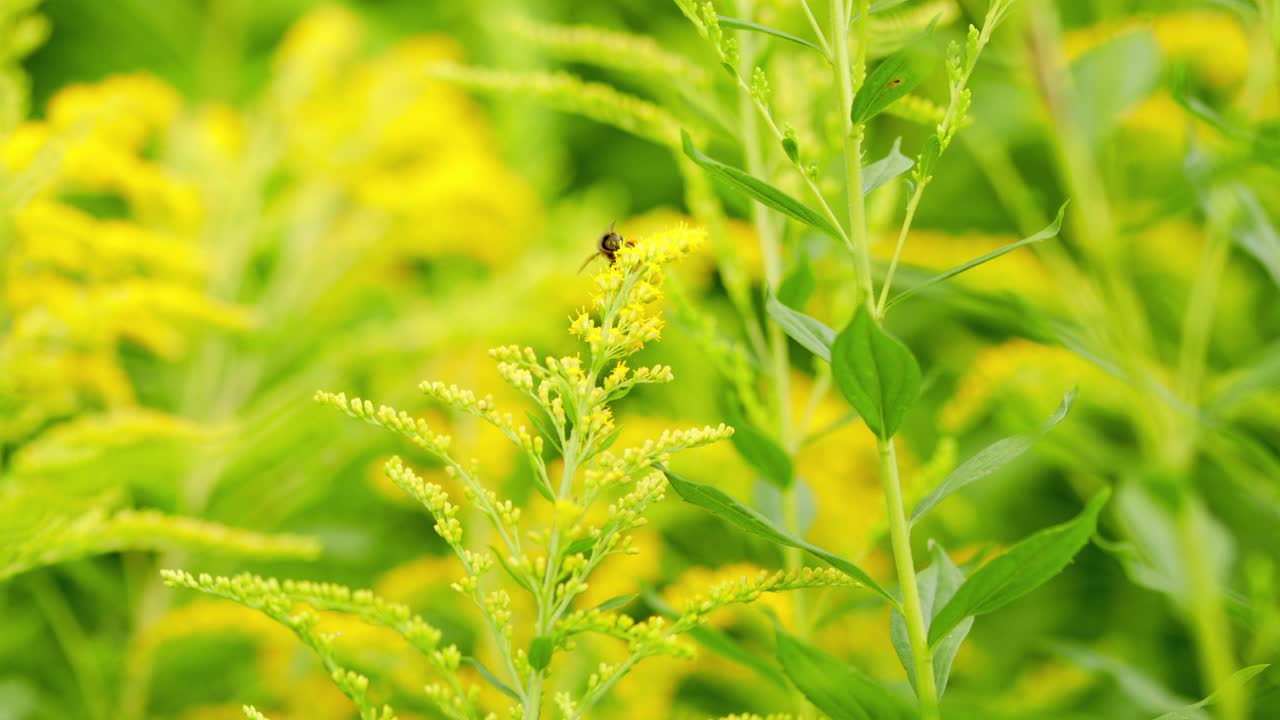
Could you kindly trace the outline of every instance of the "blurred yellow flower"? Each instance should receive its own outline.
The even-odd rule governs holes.
[[[1100,370],[1066,348],[1039,344],[1025,339],[1014,339],[980,351],[962,377],[952,397],[943,405],[940,424],[949,432],[957,432],[968,428],[983,417],[999,400],[1020,399],[1046,416],[1068,390],[1077,385],[1090,387],[1090,402],[1107,402],[1107,389],[1116,387],[1114,382]]]
[[[169,360],[183,353],[192,327],[246,328],[251,319],[243,309],[209,298],[203,289],[208,261],[199,243],[203,209],[193,185],[149,159],[180,109],[178,94],[157,79],[144,75],[121,75],[90,85],[73,85],[57,93],[50,102],[46,120],[25,122],[0,144],[0,159],[13,184],[12,232],[3,261],[4,287],[1,300],[12,318],[0,340],[0,402],[8,419],[0,428],[6,438],[23,438],[51,418],[64,417],[90,407],[108,409],[133,403],[132,385],[119,362],[118,347],[129,342]]]
[[[530,187],[502,164],[478,106],[452,85],[427,77],[424,68],[434,62],[459,60],[460,50],[450,38],[426,36],[411,38],[368,62],[360,59],[363,25],[351,11],[334,6],[318,9],[294,25],[276,57],[277,78],[274,92],[279,123],[287,129],[287,163],[312,176],[318,174],[346,191],[360,206],[382,213],[386,223],[385,237],[398,252],[434,257],[452,255],[472,258],[490,266],[506,265],[523,251],[528,234],[537,231],[538,201]]]
[[[661,593],[664,601],[678,612],[691,603],[704,599],[712,588],[725,583],[732,583],[755,577],[768,569],[751,563],[737,562],[713,568],[698,566],[687,569],[672,583],[664,588]],[[790,617],[792,613],[790,593],[763,593],[755,603],[768,608],[780,617]],[[758,610],[741,606],[734,606],[712,614],[705,623],[711,627],[727,627],[739,621],[745,613],[754,613]]]
[[[1230,12],[1207,10],[1182,10],[1133,16],[1104,22],[1066,33],[1063,38],[1064,50],[1071,59],[1118,36],[1139,28],[1149,28],[1166,59],[1190,62],[1205,83],[1215,87],[1230,87],[1239,83],[1248,71],[1248,39],[1239,21]]]

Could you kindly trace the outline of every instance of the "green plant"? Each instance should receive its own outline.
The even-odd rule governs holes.
[[[1058,235],[1062,215],[1044,230],[891,295],[891,288],[917,209],[941,159],[969,117],[969,81],[994,29],[1008,16],[1013,0],[993,1],[982,24],[946,49],[947,102],[942,107],[912,93],[933,68],[931,28],[956,16],[950,3],[930,3],[897,15],[884,14],[901,3],[831,0],[824,27],[807,1],[799,3],[812,34],[808,39],[756,22],[753,2],[737,2],[737,17],[727,17],[713,3],[677,0],[678,7],[712,49],[722,71],[731,78],[737,107],[722,109],[700,74],[680,95],[697,110],[683,122],[646,102],[568,79],[439,68],[441,76],[481,89],[532,94],[565,111],[579,113],[666,144],[682,153],[690,205],[717,236],[719,267],[749,346],[705,335],[746,414],[735,419],[735,446],[780,496],[781,512],[770,518],[716,488],[670,476],[680,496],[750,533],[785,547],[788,567],[802,568],[805,553],[841,569],[892,607],[894,647],[916,691],[920,717],[937,719],[952,660],[976,617],[1016,600],[1060,572],[1091,536],[1108,493],[1101,491],[1075,520],[1033,535],[968,577],[937,549],[932,566],[918,571],[913,557],[911,526],[943,498],[1023,454],[1035,436],[1019,436],[996,443],[956,469],[908,520],[894,439],[921,390],[921,371],[911,351],[882,328],[888,310],[902,300],[1011,251]],[[810,407],[834,384],[876,437],[889,540],[899,588],[890,592],[857,564],[804,540],[803,488],[790,461],[812,430],[791,417],[789,337],[820,359]],[[812,625],[800,592],[789,631],[778,630],[778,661],[805,698],[832,717],[887,717],[909,713],[892,693],[812,646]],[[853,317],[840,333],[799,310],[814,294],[815,276],[798,244],[805,229],[816,230],[846,248],[852,269],[827,300],[835,311]],[[763,252],[765,319],[757,317],[736,250],[723,241],[723,211],[699,171],[743,197]],[[892,256],[876,291],[871,255],[868,197],[910,169],[911,191]],[[884,159],[863,165],[870,121],[887,111],[934,127],[914,160],[902,154],[897,140]],[[784,75],[781,88],[791,109],[816,108],[817,118],[791,118],[795,126],[777,119],[772,75],[796,70],[815,57],[831,71],[826,94]],[[577,60],[590,57],[591,31],[524,26],[524,34],[556,53]],[[709,117],[732,133],[746,160],[746,170],[718,161],[698,147]],[[1070,394],[1045,429],[1060,421],[1070,405]],[[795,172],[776,179],[771,169],[782,165]],[[685,305],[682,313],[697,324],[699,311]],[[792,273],[783,276],[785,258],[794,257]],[[684,124],[678,145],[669,127]],[[834,174],[821,169],[828,160],[840,166]],[[786,188],[803,187],[807,203]],[[804,715],[813,711],[801,701],[794,708]],[[761,40],[775,44],[765,54]]]
[[[457,670],[466,662],[511,699],[509,715],[537,719],[553,690],[555,704],[567,719],[585,717],[637,662],[656,656],[689,657],[690,648],[678,640],[723,606],[754,601],[761,593],[849,584],[841,572],[814,570],[760,575],[710,589],[706,598],[682,608],[672,621],[658,616],[639,621],[617,611],[638,595],[617,596],[589,609],[574,605],[598,566],[610,556],[631,553],[631,532],[645,523],[651,506],[664,498],[667,484],[662,468],[672,454],[729,437],[733,430],[725,426],[667,431],[637,447],[611,450],[618,432],[610,405],[641,385],[672,381],[668,366],[629,368],[626,360],[659,336],[663,319],[651,306],[662,298],[663,266],[688,253],[700,236],[683,229],[628,242],[597,277],[593,309],[575,317],[569,330],[589,346],[588,356],[549,357],[541,362],[532,349],[506,345],[490,351],[504,379],[536,404],[532,430],[472,392],[438,382],[422,383],[423,394],[448,407],[483,419],[521,449],[533,472],[533,487],[549,506],[550,524],[525,521],[526,510],[482,482],[474,461],[469,465],[450,455],[450,440],[407,413],[342,394],[318,393],[318,401],[398,434],[439,463],[496,536],[495,545],[469,540],[479,529],[464,530],[458,507],[441,485],[426,481],[397,456],[387,462],[387,475],[432,514],[436,532],[456,554],[464,574],[451,586],[480,610],[501,663],[495,672],[442,640],[442,633],[403,606],[339,586],[267,580],[253,576],[221,578],[167,570],[166,582],[239,602],[283,623],[319,655],[338,687],[359,707],[362,718],[393,718],[390,708],[369,700],[367,678],[342,667],[332,637],[316,631],[316,610],[337,610],[394,630],[424,654],[442,682],[428,688],[428,695],[449,718],[498,717],[478,706],[476,689],[464,687]],[[572,653],[583,634],[598,634],[624,642],[627,651],[621,661],[601,664],[582,688],[555,684],[551,665],[558,654]],[[532,602],[532,618],[513,605],[512,592],[525,593]],[[546,456],[549,444],[562,463],[558,479]]]

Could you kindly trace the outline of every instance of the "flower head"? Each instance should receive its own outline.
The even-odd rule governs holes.
[[[613,261],[594,278],[597,290],[592,303],[594,313],[581,312],[570,325],[570,332],[588,343],[593,357],[593,369],[597,371],[609,363],[638,352],[646,343],[659,340],[663,324],[660,315],[655,309],[662,297],[663,266],[687,255],[704,241],[705,232],[680,226],[675,229],[626,242],[615,254]]]

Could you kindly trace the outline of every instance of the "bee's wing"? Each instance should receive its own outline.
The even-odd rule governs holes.
[[[589,266],[596,258],[600,256],[600,253],[596,252],[593,252],[585,259],[579,268],[577,272],[579,274]]]

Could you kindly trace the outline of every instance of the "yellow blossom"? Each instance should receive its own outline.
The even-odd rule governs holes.
[[[1167,58],[1189,61],[1209,86],[1228,87],[1239,83],[1247,72],[1249,59],[1248,39],[1238,20],[1230,12],[1213,10],[1187,10],[1132,16],[1100,23],[1064,34],[1063,43],[1068,57],[1073,58],[1118,36],[1145,27],[1152,31],[1159,47]]]

